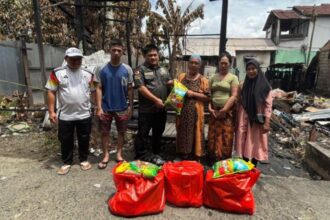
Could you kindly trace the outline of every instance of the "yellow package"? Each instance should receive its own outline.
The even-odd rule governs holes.
[[[177,115],[180,115],[183,107],[184,99],[185,96],[188,90],[189,89],[177,80],[175,78],[174,82],[174,86],[171,92],[167,98],[165,102],[165,105],[168,107],[172,108],[176,111]]]

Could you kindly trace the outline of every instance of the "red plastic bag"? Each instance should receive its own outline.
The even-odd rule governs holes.
[[[117,190],[117,191],[113,197],[109,199],[108,203],[110,211],[114,214],[122,216],[130,217],[158,213],[163,211],[165,207],[164,173],[161,170],[156,177],[151,179],[145,178],[144,177],[132,174],[119,173],[115,173],[116,166],[112,171],[113,177]]]
[[[226,176],[219,178],[212,178],[213,174],[213,170],[208,170],[206,176],[204,192],[204,205],[212,208],[230,212],[243,213],[252,215],[255,211],[254,196],[253,198],[252,188],[257,181],[260,175],[260,171],[255,168],[250,171],[242,173],[234,174]]]
[[[170,162],[163,165],[163,170],[165,174],[165,189],[166,201],[174,205],[182,207],[198,207],[202,206],[203,202],[203,180],[204,170],[203,166],[199,163],[194,161],[183,161],[179,162],[173,163]]]

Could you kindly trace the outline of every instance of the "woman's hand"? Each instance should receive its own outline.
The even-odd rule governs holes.
[[[186,93],[187,97],[192,98],[194,97],[194,92],[192,90],[188,90]]]
[[[226,114],[226,111],[223,109],[222,109],[218,111],[217,112],[216,116],[217,114],[217,118],[221,119],[225,118]]]
[[[270,118],[265,117],[267,118],[265,118],[265,123],[263,125],[263,133],[265,133],[269,132],[270,128]]]
[[[213,116],[214,118],[218,117],[216,116],[216,112],[212,107],[210,103],[208,106],[208,109],[212,117]]]

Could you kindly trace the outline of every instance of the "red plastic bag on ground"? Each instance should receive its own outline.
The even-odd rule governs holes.
[[[166,201],[174,205],[182,207],[198,207],[202,206],[203,202],[203,182],[204,170],[203,166],[199,163],[195,161],[180,161],[182,162],[171,163],[171,162],[163,164],[163,169],[165,176],[165,189]]]
[[[117,190],[117,191],[113,197],[109,199],[108,203],[110,211],[114,214],[122,216],[130,217],[158,213],[163,211],[165,207],[164,173],[160,171],[157,176],[151,179],[136,175],[132,174],[119,173],[115,173],[115,170],[118,165],[112,170],[113,177]]]
[[[260,175],[260,171],[255,168],[250,171],[242,173],[233,174],[219,178],[212,178],[213,174],[213,170],[208,170],[206,177],[204,189],[204,205],[212,208],[230,212],[244,213],[252,215],[255,211],[254,196],[253,198],[252,188],[257,181]]]

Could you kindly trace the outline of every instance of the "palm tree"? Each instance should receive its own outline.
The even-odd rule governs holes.
[[[172,51],[170,55],[170,70],[173,74],[174,71],[176,56],[181,53],[181,47],[179,41],[181,36],[186,34],[192,22],[199,18],[204,18],[204,5],[202,4],[193,10],[191,8],[194,0],[192,0],[188,6],[182,14],[181,7],[177,4],[175,0],[167,0],[167,5],[164,0],[158,0],[156,4],[156,9],[161,8],[164,15],[160,15],[159,13],[152,11],[150,12],[150,16],[156,23],[160,24],[165,34],[167,32],[172,37],[170,37],[172,45]]]

